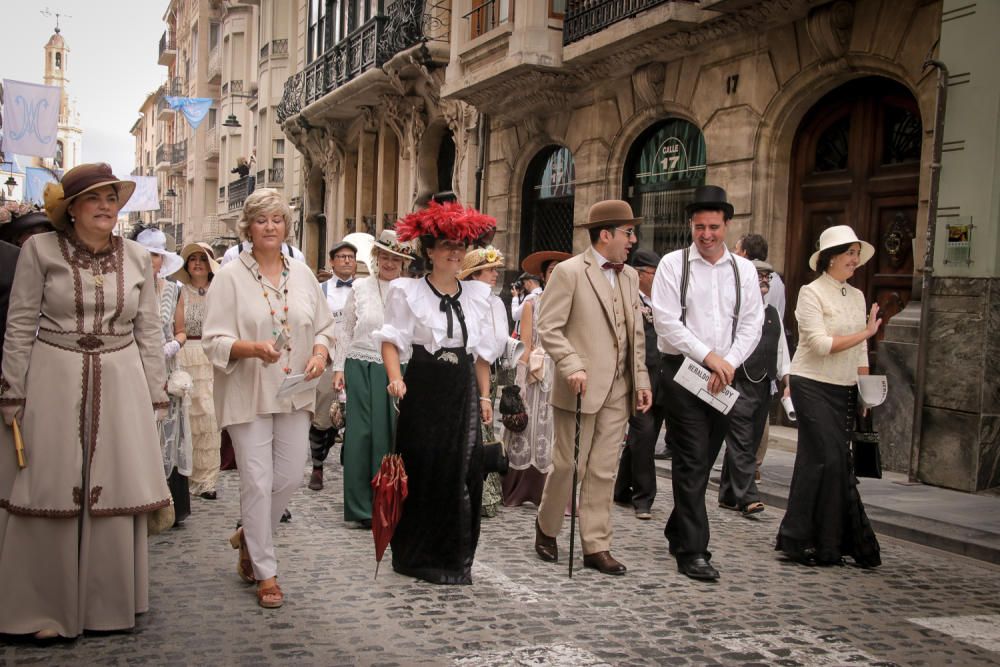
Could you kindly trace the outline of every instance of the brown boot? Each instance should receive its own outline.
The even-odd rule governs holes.
[[[538,556],[543,560],[549,562],[555,562],[558,558],[558,551],[556,538],[545,535],[542,531],[536,519],[536,528],[535,549]]]
[[[315,491],[319,491],[323,489],[323,467],[314,467],[311,474],[310,480],[308,484],[308,489]]]

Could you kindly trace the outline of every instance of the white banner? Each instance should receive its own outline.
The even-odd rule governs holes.
[[[28,156],[47,157],[55,157],[57,150],[57,136],[61,89],[57,86],[48,86],[5,79],[3,83],[4,95],[3,118],[4,135],[3,142],[3,151],[8,154],[15,153]]]
[[[150,211],[159,210],[159,202],[157,184],[157,178],[154,176],[127,176],[122,179],[136,182],[136,189],[131,197],[120,211],[120,214],[136,211]]]

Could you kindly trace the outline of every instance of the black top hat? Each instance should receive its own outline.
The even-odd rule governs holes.
[[[727,200],[727,195],[725,190],[719,186],[707,185],[697,187],[695,191],[694,199],[685,209],[687,217],[690,218],[695,212],[704,210],[717,211],[722,211],[725,222],[733,218],[734,208]]]

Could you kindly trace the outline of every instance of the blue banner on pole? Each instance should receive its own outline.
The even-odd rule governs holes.
[[[191,98],[185,97],[165,96],[164,98],[171,109],[179,110],[185,117],[192,129],[196,129],[208,113],[213,101],[213,98]]]
[[[46,168],[32,167],[26,167],[22,201],[34,203],[40,206],[44,205],[43,193],[46,183],[58,183],[61,175]]]

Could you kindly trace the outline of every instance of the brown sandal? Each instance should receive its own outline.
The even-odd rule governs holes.
[[[280,608],[283,604],[283,593],[276,582],[272,585],[265,588],[257,588],[256,592],[259,606],[266,609]]]
[[[256,583],[252,562],[247,547],[242,526],[228,539],[233,549],[239,549],[239,557],[237,567],[237,573],[244,582],[249,583]]]

